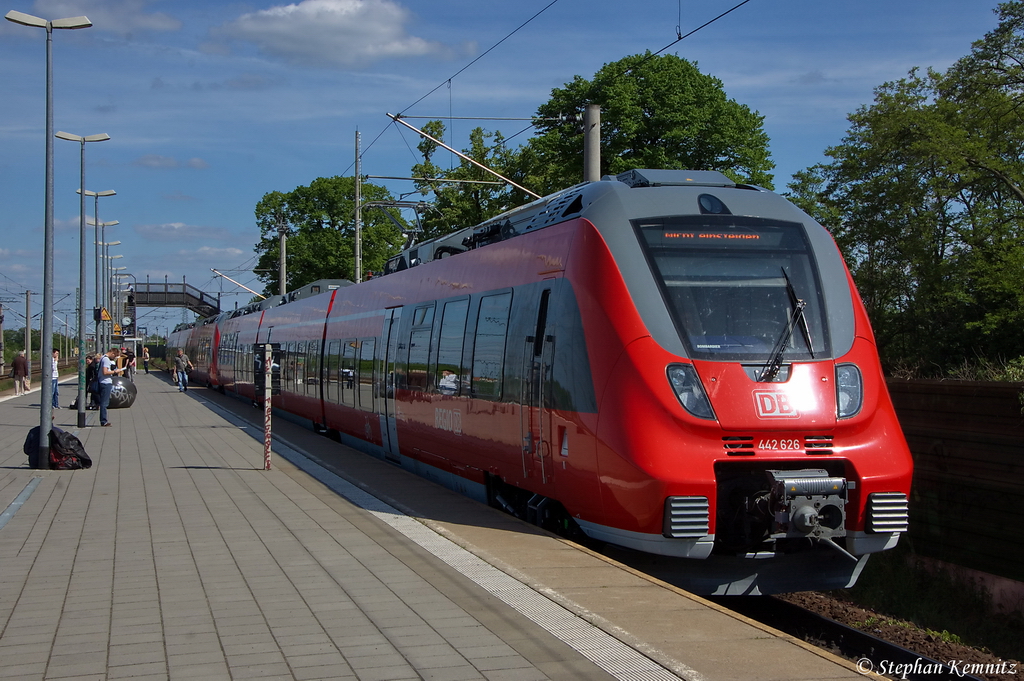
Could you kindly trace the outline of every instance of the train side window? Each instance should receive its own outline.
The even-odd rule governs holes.
[[[472,374],[472,393],[474,397],[493,400],[500,400],[506,340],[510,314],[512,294],[512,292],[482,297],[477,318]]]
[[[465,333],[469,304],[469,299],[446,302],[443,309],[437,353],[437,361],[434,388],[437,392],[448,395],[461,395],[462,374],[463,376],[462,362]]]
[[[311,396],[318,396],[318,392],[320,384],[320,341],[316,340],[308,343],[305,356],[306,380],[305,379],[307,393]]]
[[[307,389],[305,387],[306,377],[306,353],[307,343],[304,341],[300,341],[294,344],[294,364],[293,379],[295,383],[295,392],[303,392]]]
[[[351,407],[355,407],[355,387],[356,353],[358,347],[358,343],[354,338],[343,343],[343,354],[341,366],[341,385],[342,403],[347,406]]]
[[[371,338],[362,341],[360,346],[358,379],[359,407],[365,411],[374,411],[374,397],[373,393],[374,379],[375,339]]]
[[[338,340],[331,340],[328,343],[325,359],[326,366],[324,372],[326,384],[325,398],[329,403],[336,404],[340,404],[340,390],[341,372],[340,368],[341,360],[341,342]]]
[[[411,332],[409,348],[407,378],[407,388],[412,391],[417,391],[421,392],[427,390],[428,369],[430,362],[430,343],[434,311],[434,303],[419,307],[414,310],[413,317],[413,327]]]
[[[296,374],[295,370],[296,360],[296,342],[292,341],[281,344],[282,353],[284,354],[280,363],[282,375],[281,380],[282,389],[289,392],[295,392],[295,378]]]

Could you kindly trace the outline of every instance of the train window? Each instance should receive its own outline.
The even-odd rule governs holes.
[[[343,343],[343,353],[341,365],[341,384],[342,404],[351,407],[355,407],[355,387],[356,353],[358,346],[358,341],[353,339]]]
[[[407,389],[415,391],[425,391],[427,386],[427,376],[429,361],[430,328],[415,330],[411,333],[409,352],[409,359],[407,377]]]
[[[481,297],[477,320],[472,372],[472,393],[474,397],[496,400],[500,399],[502,374],[504,362],[505,346],[510,313],[512,293],[505,293]]]
[[[407,374],[406,378],[407,388],[412,391],[423,391],[427,390],[428,369],[430,362],[430,343],[434,311],[434,303],[416,308],[413,313],[412,328],[410,337]]]
[[[433,321],[434,304],[429,304],[431,305],[417,308],[414,310],[412,324],[414,326],[430,325]]]
[[[671,314],[693,358],[765,361],[791,328],[784,351],[786,359],[822,358],[829,348],[819,276],[803,226],[797,223],[729,215],[700,215],[637,220],[634,225]],[[796,315],[798,299],[806,302],[801,318]]]
[[[304,392],[306,389],[304,385],[306,378],[306,350],[307,344],[304,340],[294,344],[294,362],[293,379],[295,383],[295,392]]]
[[[434,388],[442,394],[455,395],[461,394],[462,358],[469,299],[447,302],[443,310],[437,354],[437,361]]]
[[[289,392],[295,392],[296,386],[296,342],[281,343],[282,352],[285,354],[281,363],[283,374],[281,380],[283,389]]]
[[[331,340],[328,344],[325,359],[324,375],[326,383],[325,388],[325,400],[333,404],[340,404],[341,368],[341,342],[338,340]]]
[[[373,392],[374,380],[374,361],[375,339],[371,338],[361,341],[359,360],[358,382],[359,406],[365,411],[374,411],[374,396]]]
[[[306,372],[305,382],[306,386],[307,394],[311,396],[317,396],[320,383],[320,341],[309,341],[306,350],[305,364]]]

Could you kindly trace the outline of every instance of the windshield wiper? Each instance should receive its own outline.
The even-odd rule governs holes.
[[[792,310],[792,316],[783,333],[774,346],[768,362],[763,366],[758,382],[770,382],[775,379],[781,368],[785,348],[792,336],[794,328],[799,324],[810,355],[813,360],[814,356],[810,330],[804,314],[806,302],[798,297],[790,279],[783,266],[781,270],[786,282],[786,288]]]

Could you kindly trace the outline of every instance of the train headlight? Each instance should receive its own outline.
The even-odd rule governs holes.
[[[682,364],[673,364],[668,366],[667,371],[668,377],[677,397],[684,408],[692,415],[699,418],[713,420],[715,416],[707,395],[693,366]]]
[[[863,385],[861,373],[858,367],[853,364],[838,364],[835,369],[836,380],[837,414],[840,419],[852,417],[860,411],[863,400]]]

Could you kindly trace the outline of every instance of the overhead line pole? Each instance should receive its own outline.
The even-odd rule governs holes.
[[[354,239],[354,269],[355,283],[359,283],[362,278],[362,256],[361,213],[361,178],[360,174],[361,170],[360,153],[360,134],[358,130],[355,133],[355,169],[354,198],[355,202]]]
[[[402,120],[400,115],[395,115],[388,113],[386,115],[396,122],[401,124],[414,131],[421,136],[435,143],[485,171],[495,176],[514,187],[537,199],[543,198],[541,196],[525,188],[475,160],[463,153],[458,151],[433,137]]]

